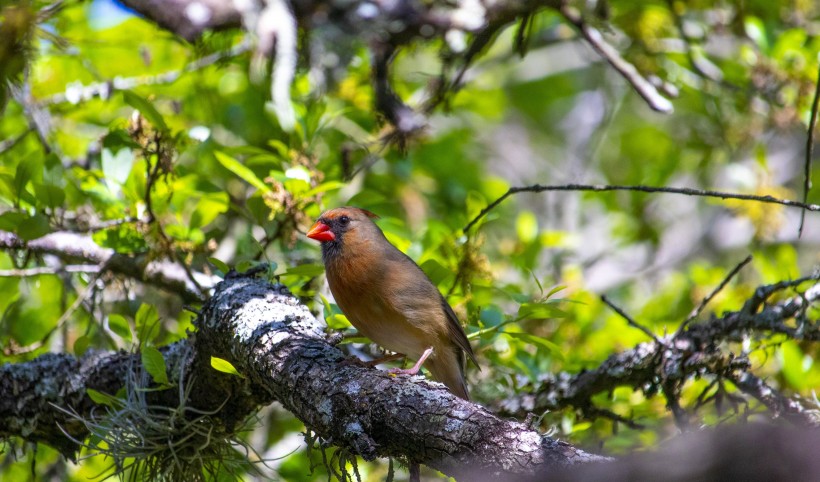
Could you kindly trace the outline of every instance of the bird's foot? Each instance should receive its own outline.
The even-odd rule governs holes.
[[[408,369],[401,369],[395,368],[388,370],[389,373],[394,375],[405,374],[413,376],[417,374],[425,360],[431,355],[433,351],[433,347],[428,347],[424,352],[417,362],[412,368]]]

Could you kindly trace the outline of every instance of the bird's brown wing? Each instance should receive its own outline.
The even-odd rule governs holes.
[[[450,337],[458,346],[464,350],[475,365],[480,368],[470,344],[457,316],[447,301],[440,294],[442,308],[446,315],[448,322],[448,330]]]
[[[465,351],[471,360],[478,366],[477,360],[458,318],[448,303],[422,269],[408,256],[389,243],[385,242],[383,259],[389,262],[390,266],[382,271],[387,276],[383,284],[390,285],[396,280],[396,285],[401,286],[394,297],[396,310],[406,314],[409,307],[414,311],[420,305],[424,305],[423,300],[434,301],[436,294],[440,301],[440,305],[446,317],[447,333],[452,341],[460,348]],[[420,318],[416,316],[407,316],[411,320]],[[429,304],[430,309],[435,309],[435,305]],[[414,279],[424,282],[409,282]]]

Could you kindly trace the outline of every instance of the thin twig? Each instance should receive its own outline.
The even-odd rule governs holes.
[[[628,418],[606,409],[597,407],[582,407],[581,410],[586,418],[594,418],[598,417],[610,419],[614,422],[623,424],[634,430],[643,430],[647,428],[646,426]]]
[[[128,217],[117,219],[105,220],[93,225],[91,225],[84,229],[77,232],[95,232],[127,224],[134,223],[140,221],[139,217],[133,216],[128,216]]]
[[[461,231],[465,233],[471,228],[483,217],[502,202],[512,195],[524,192],[537,193],[551,191],[590,191],[597,192],[620,191],[630,191],[650,193],[663,193],[726,199],[733,199],[760,202],[801,208],[805,210],[815,212],[820,211],[820,204],[809,204],[797,201],[776,198],[770,195],[758,195],[697,189],[692,188],[660,187],[641,185],[597,185],[581,184],[547,185],[536,184],[531,186],[513,187],[479,212]]]
[[[0,270],[0,278],[5,277],[17,277],[21,278],[26,277],[30,277],[44,275],[54,275],[62,273],[98,273],[101,269],[99,265],[69,265],[55,268],[51,267],[39,267],[23,269],[16,269]]]
[[[639,324],[626,313],[621,309],[613,303],[604,295],[602,295],[601,300],[620,316],[626,320],[629,325],[643,332],[653,340],[660,346],[665,346],[663,342],[654,334],[647,328]]]
[[[117,78],[87,85],[75,84],[66,86],[65,91],[40,100],[38,105],[52,105],[67,102],[75,104],[90,100],[96,97],[108,99],[114,91],[127,90],[146,85],[168,84],[177,81],[183,74],[197,71],[222,61],[242,54],[250,50],[251,42],[246,39],[229,50],[208,55],[191,62],[181,69],[162,73],[156,75],[125,78]]]
[[[0,154],[2,154],[14,147],[29,134],[32,132],[32,128],[29,126],[22,133],[15,137],[0,141]]]
[[[730,281],[735,275],[753,259],[753,255],[748,255],[745,259],[735,266],[715,289],[705,297],[704,297],[696,308],[692,310],[688,316],[677,330],[677,334],[682,333],[686,326],[701,313],[704,308]]]
[[[673,414],[676,426],[683,432],[688,431],[689,427],[689,414],[682,406],[679,399],[680,391],[672,381],[666,380],[662,385],[662,391],[667,401],[667,406]]]
[[[3,351],[5,355],[20,355],[33,352],[46,344],[51,336],[61,328],[82,305],[96,289],[96,284],[100,277],[104,272],[104,266],[100,266],[98,271],[90,280],[82,292],[77,297],[69,308],[60,317],[53,328],[46,333],[40,340],[24,347],[18,348],[7,347]]]
[[[814,141],[814,135],[816,127],[818,114],[818,108],[820,108],[820,63],[818,66],[818,78],[816,82],[814,97],[811,110],[811,114],[808,129],[804,170],[803,202],[806,203],[808,199],[808,194],[811,187],[811,165],[813,153]],[[806,211],[802,211],[798,233],[798,238],[802,236]]]
[[[638,71],[636,67],[624,59],[614,47],[605,41],[600,31],[589,25],[576,10],[565,4],[559,11],[563,17],[577,28],[588,43],[600,55],[629,82],[638,94],[646,101],[650,108],[658,112],[669,113],[673,111],[672,103],[660,94],[654,86]]]
[[[773,284],[758,287],[751,298],[745,303],[741,311],[750,314],[755,314],[763,303],[774,293],[789,288],[794,288],[806,282],[820,280],[820,273],[814,273],[814,274],[792,280],[783,281]],[[813,292],[811,296],[807,296],[807,302],[811,302],[820,297],[820,292]]]

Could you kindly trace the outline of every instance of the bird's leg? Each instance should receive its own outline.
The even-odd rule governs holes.
[[[433,351],[433,347],[428,347],[413,367],[409,369],[401,369],[395,368],[388,370],[389,373],[394,374],[399,374],[416,375],[420,369],[425,360],[431,355]]]

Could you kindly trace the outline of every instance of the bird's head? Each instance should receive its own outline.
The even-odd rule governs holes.
[[[373,228],[379,232],[372,220],[379,217],[373,213],[366,210],[354,207],[341,207],[324,212],[308,232],[306,236],[320,242],[323,248],[340,247],[347,234],[358,233],[363,235],[370,233]]]

